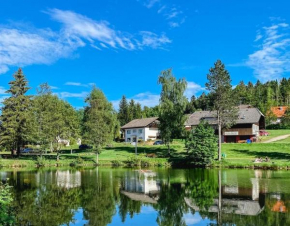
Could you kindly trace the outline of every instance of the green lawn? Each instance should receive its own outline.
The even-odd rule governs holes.
[[[222,164],[225,166],[258,166],[265,165],[269,166],[274,165],[285,166],[283,167],[290,166],[290,138],[288,138],[283,140],[271,143],[233,144],[222,144],[222,153],[226,153],[226,158],[224,158]],[[167,152],[167,147],[164,145],[153,145],[138,143],[138,155],[144,161],[148,161],[149,163],[163,165],[167,162],[177,162],[181,163],[186,156],[186,152],[183,140],[174,140],[170,147],[171,151],[171,158],[168,158]],[[73,152],[71,155],[71,148],[64,148],[60,157],[60,161],[56,162],[56,153],[51,153],[44,155],[45,159],[45,165],[52,166],[67,166],[72,164],[87,165],[94,165],[96,162],[96,154],[89,150],[79,150],[77,146],[72,146]],[[104,148],[99,156],[99,164],[106,165],[112,164],[115,160],[123,164],[127,162],[130,158],[134,158],[135,154],[135,147],[129,144],[121,143],[113,143],[111,147]],[[0,159],[0,166],[5,167],[13,166],[16,167],[35,167],[39,162],[37,159],[37,155],[23,155],[18,158],[4,159]],[[270,130],[270,136],[266,139],[270,139],[281,135],[290,134],[290,130]],[[253,160],[260,157],[264,158],[267,157],[271,159],[271,163],[262,163],[254,164]],[[148,158],[145,154],[156,153],[156,158]],[[1,155],[8,157],[10,153],[3,153],[2,151]],[[215,164],[219,164],[217,161]]]

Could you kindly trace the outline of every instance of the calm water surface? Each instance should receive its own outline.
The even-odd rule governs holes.
[[[153,169],[154,173],[142,172],[135,169],[115,168],[94,168],[77,170],[67,169],[47,170],[43,169],[32,171],[0,171],[1,181],[9,178],[9,182],[13,187],[16,212],[17,225],[125,225],[228,225],[290,225],[290,172],[284,171],[239,170],[191,170],[169,169]]]

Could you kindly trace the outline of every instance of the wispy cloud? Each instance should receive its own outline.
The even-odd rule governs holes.
[[[166,44],[171,43],[171,40],[164,34],[163,34],[160,36],[159,36],[154,33],[146,31],[141,31],[143,32],[140,32],[142,39],[141,43],[139,43],[139,45],[142,49],[143,46],[147,46],[152,48],[154,49],[161,48]]]
[[[89,87],[95,85],[94,83],[89,83],[85,84],[77,82],[66,82],[65,85],[70,86],[86,87]]]
[[[253,53],[249,55],[246,65],[254,70],[254,75],[259,79],[264,82],[270,80],[276,79],[280,79],[284,73],[290,71],[290,58],[289,49],[290,51],[289,25],[286,23],[277,23],[267,27],[263,27],[262,30],[258,31],[255,41],[260,42],[258,45],[258,50]]]
[[[72,56],[75,50],[88,44],[93,48],[99,50],[106,48],[133,50],[141,50],[146,47],[151,48],[161,48],[172,41],[164,34],[159,35],[149,31],[141,32],[134,34],[116,30],[106,21],[97,21],[72,11],[67,11],[56,9],[52,9],[45,12],[53,19],[63,25],[59,31],[53,31],[49,28],[39,29],[23,26],[17,26],[13,25],[7,26],[0,25],[0,74],[7,72],[11,66],[24,66],[36,64],[51,64],[61,58],[67,58]]]
[[[61,92],[59,93],[55,93],[61,98],[65,98],[63,99],[68,98],[80,98],[82,99],[88,96],[89,93],[87,92],[74,93],[68,92]]]
[[[57,33],[53,32],[49,29],[43,30],[41,29],[23,30],[15,28],[9,28],[0,26],[0,55],[1,59],[0,64],[0,74],[8,71],[10,66],[24,66],[34,64],[50,64],[61,58],[70,56],[73,51],[77,48],[83,45],[81,42],[74,40],[69,41],[64,37]]]
[[[159,0],[149,0],[145,1],[144,5],[148,8],[152,8],[158,1],[159,3]]]
[[[73,37],[78,40],[88,41],[89,43],[94,44],[94,48],[112,48],[116,49],[119,48],[128,50],[132,50],[141,49],[144,47],[148,47],[155,48],[161,44],[160,40],[168,39],[165,34],[159,35],[149,31],[146,31],[146,33],[150,33],[156,42],[152,42],[149,44],[146,42],[144,42],[144,32],[133,34],[116,30],[111,27],[109,22],[105,21],[99,21],[93,20],[83,15],[76,13],[72,11],[67,11],[56,9],[50,9],[47,13],[55,20],[63,24],[64,25],[63,32],[66,37]],[[162,44],[170,43],[168,41],[164,41]]]

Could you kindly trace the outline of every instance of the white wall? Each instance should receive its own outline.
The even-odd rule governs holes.
[[[139,139],[143,139],[141,140],[147,141],[149,139],[153,139],[154,141],[154,138],[150,138],[149,136],[152,136],[157,137],[159,134],[159,132],[157,128],[151,128],[145,127],[147,128],[137,128],[125,129],[125,142],[129,142],[128,139],[129,138],[130,138],[130,142],[132,142],[134,137],[138,136],[136,137]],[[129,135],[127,132],[129,129],[131,132]],[[142,133],[139,133],[139,130],[142,130]]]

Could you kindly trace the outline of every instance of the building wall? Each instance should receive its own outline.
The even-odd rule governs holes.
[[[133,128],[129,129],[125,129],[125,142],[133,142],[133,138],[137,136],[137,140],[142,139],[142,140],[146,140],[145,131],[146,128]],[[127,132],[130,131],[130,134]],[[127,139],[129,138],[130,140]]]

